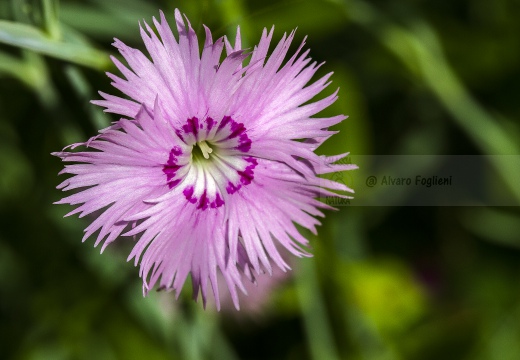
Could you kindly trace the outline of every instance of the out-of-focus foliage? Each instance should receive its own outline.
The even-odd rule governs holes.
[[[275,25],[275,39],[298,26],[297,43],[306,35],[313,59],[324,64],[318,76],[334,70],[331,89],[340,86],[339,99],[324,115],[349,114],[349,119],[335,128],[341,131],[319,149],[322,153],[385,154],[427,154],[520,155],[520,41],[519,2],[511,0],[370,1],[346,0],[247,1],[243,0],[0,0],[0,357],[7,359],[470,359],[520,359],[520,221],[518,207],[341,207],[339,212],[328,213],[317,237],[311,235],[313,259],[292,259],[293,273],[261,280],[255,297],[242,297],[242,303],[252,303],[237,313],[229,304],[219,313],[191,302],[189,287],[176,302],[173,295],[159,292],[142,299],[137,270],[124,260],[133,240],[118,241],[101,256],[90,240],[79,242],[88,219],[62,218],[70,209],[51,204],[62,196],[55,188],[61,163],[49,154],[70,143],[87,139],[115,119],[88,103],[99,91],[114,92],[103,72],[113,70],[108,55],[116,53],[110,45],[113,36],[142,49],[137,22],[150,20],[162,9],[171,21],[175,6],[187,14],[199,35],[207,24],[216,36],[233,35],[239,24],[247,47],[257,42],[263,28]],[[502,182],[489,184],[520,203],[520,168],[496,160],[492,167]],[[348,182],[370,175],[362,167]],[[418,163],[410,172],[432,166]]]

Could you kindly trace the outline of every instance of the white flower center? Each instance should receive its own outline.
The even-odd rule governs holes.
[[[251,148],[252,141],[248,136],[244,125],[234,120],[229,116],[224,116],[220,121],[216,121],[209,117],[200,120],[196,117],[189,118],[183,126],[175,130],[178,140],[183,142],[187,147],[176,145],[171,148],[167,162],[163,166],[162,170],[166,177],[166,181],[170,189],[180,186],[183,194],[187,201],[196,205],[196,209],[204,210],[223,206],[227,198],[252,182],[254,178],[254,170],[258,163],[254,157],[247,155]]]

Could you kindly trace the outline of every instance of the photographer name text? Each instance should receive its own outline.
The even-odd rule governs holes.
[[[412,185],[425,187],[448,186],[452,186],[452,176],[445,177],[435,176],[424,177],[420,175],[413,177],[398,177],[385,175],[381,177],[379,182],[377,177],[373,176],[368,177],[366,182],[367,186],[372,187],[377,185],[384,186],[412,186]]]

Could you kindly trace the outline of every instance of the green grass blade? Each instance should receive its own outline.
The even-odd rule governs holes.
[[[104,52],[85,46],[60,42],[51,39],[43,32],[32,26],[4,20],[0,20],[0,43],[2,43],[33,51],[67,61],[97,69],[106,69],[109,65],[109,58]]]

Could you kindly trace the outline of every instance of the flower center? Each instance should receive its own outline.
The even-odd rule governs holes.
[[[194,159],[198,160],[201,159],[201,155],[204,159],[208,160],[210,158],[210,154],[214,151],[213,150],[208,144],[206,141],[200,141],[193,145],[192,155],[193,154]]]
[[[257,160],[247,154],[250,150],[252,143],[248,136],[244,125],[235,121],[229,116],[225,116],[219,121],[215,121],[210,117],[200,120],[196,117],[188,119],[185,125],[175,131],[180,146],[175,146],[171,149],[168,160],[163,166],[163,172],[166,176],[166,182],[170,189],[178,188],[189,203],[194,204],[197,209],[203,210],[220,207],[226,202],[227,198],[252,182],[254,178],[254,170],[257,165]]]

